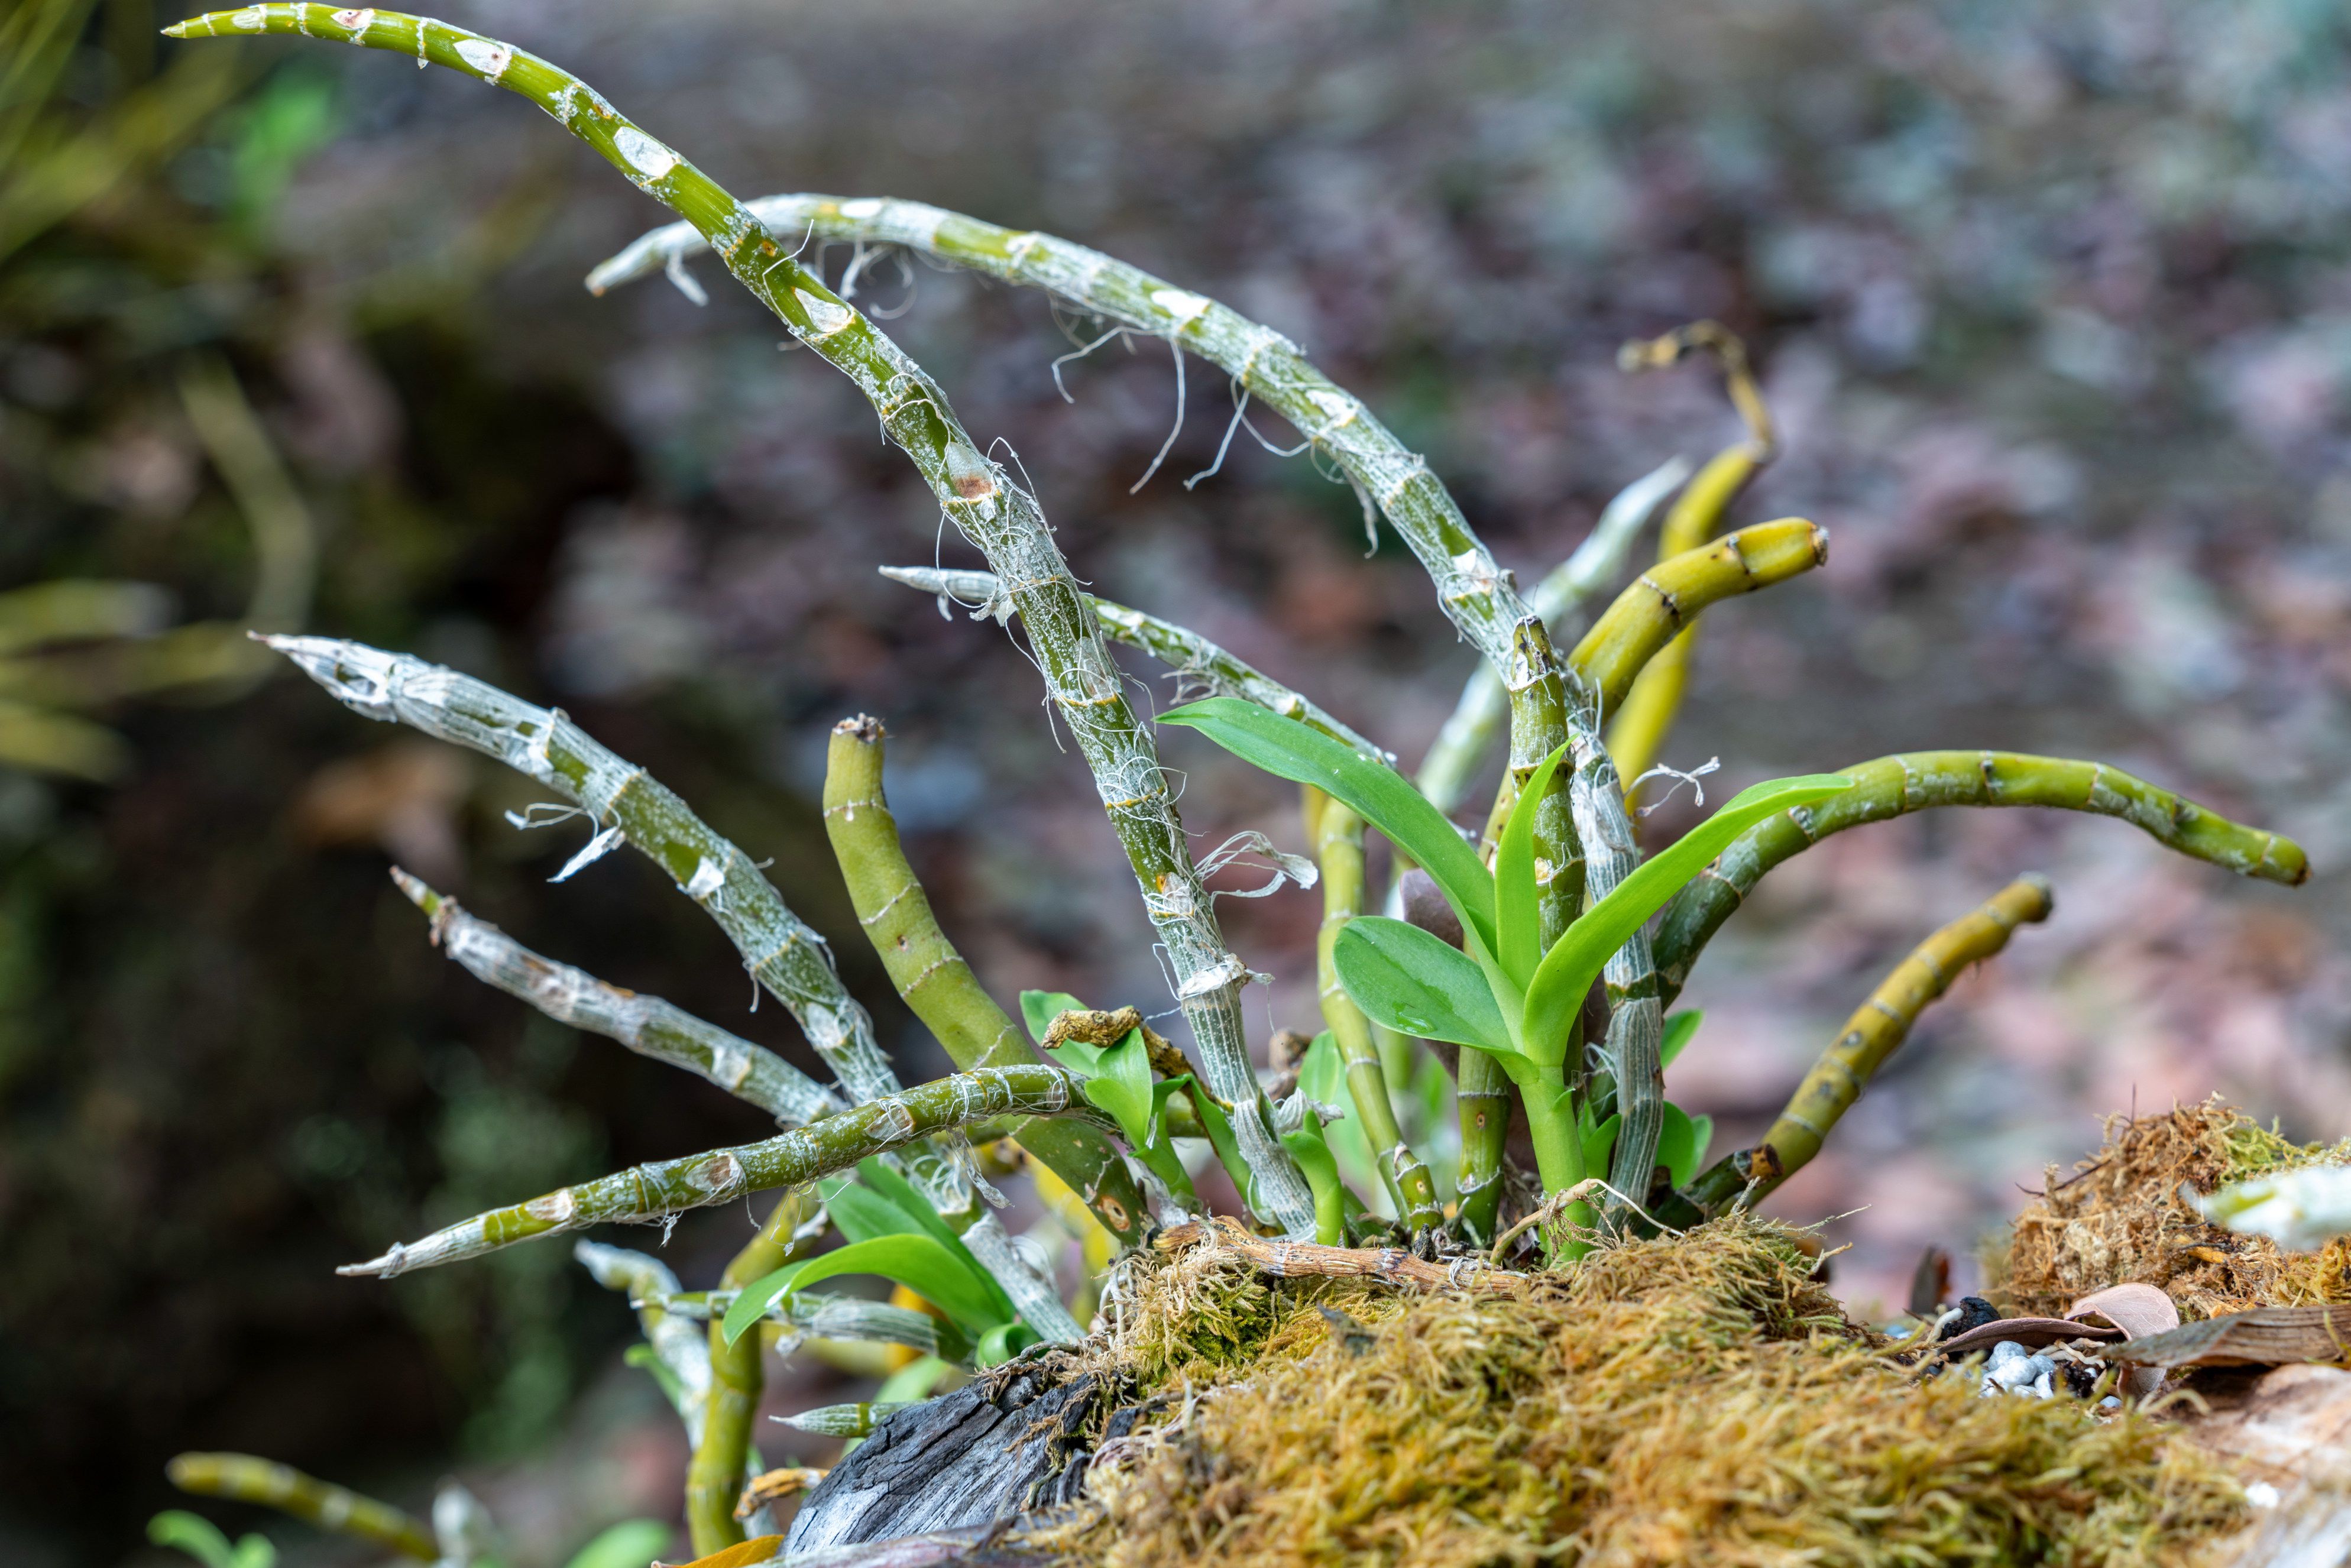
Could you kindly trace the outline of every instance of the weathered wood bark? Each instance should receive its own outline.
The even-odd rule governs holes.
[[[984,1376],[941,1397],[893,1413],[810,1494],[790,1525],[785,1549],[789,1553],[980,1525],[1075,1500],[1090,1454],[1081,1438],[1103,1388],[1092,1375],[1059,1382],[1048,1364],[1030,1364],[1004,1375]]]

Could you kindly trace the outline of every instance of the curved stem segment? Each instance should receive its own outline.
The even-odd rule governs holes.
[[[1044,1060],[1028,1037],[990,998],[940,925],[905,854],[883,791],[884,730],[879,720],[862,716],[836,725],[831,738],[823,800],[825,826],[862,925],[903,999],[942,1044],[958,1070],[1035,1063]],[[1009,1134],[1081,1196],[1099,1219],[1127,1247],[1142,1240],[1143,1197],[1119,1150],[1099,1130],[1073,1119],[1045,1118],[1018,1124]]]
[[[1527,603],[1556,642],[1589,597],[1623,567],[1640,531],[1665,499],[1689,476],[1689,463],[1677,455],[1626,486],[1607,504],[1588,537],[1528,595]],[[1509,717],[1508,695],[1500,670],[1481,659],[1416,773],[1415,783],[1441,812],[1449,815],[1460,806],[1479,767]]]
[[[1938,930],[1898,965],[1847,1021],[1836,1041],[1822,1053],[1759,1145],[1727,1156],[1697,1177],[1685,1196],[1710,1218],[1734,1202],[1750,1207],[1814,1157],[1828,1133],[1865,1092],[1873,1076],[1906,1038],[1922,1009],[1942,996],[1963,970],[2002,951],[2019,925],[2044,920],[2054,906],[2046,879],[2030,874],[2021,877],[1970,915]]]
[[[790,334],[849,377],[872,404],[888,438],[914,462],[945,513],[1007,584],[1053,701],[1088,764],[1174,972],[1176,995],[1192,1026],[1213,1091],[1235,1104],[1235,1134],[1265,1203],[1290,1233],[1306,1235],[1314,1224],[1311,1192],[1270,1127],[1270,1109],[1251,1071],[1238,997],[1250,971],[1225,945],[1149,734],[1130,707],[1090,612],[1037,502],[964,431],[942,390],[890,339],[798,261],[744,204],[675,152],[623,117],[588,85],[547,61],[464,28],[386,10],[326,12],[312,5],[266,5],[209,14],[165,30],[173,37],[296,32],[394,52],[458,70],[524,96],[693,226],[745,287],[777,315]]]
[[[626,841],[655,862],[719,925],[760,985],[781,1001],[859,1104],[898,1092],[899,1082],[874,1038],[870,1017],[842,987],[821,937],[798,918],[748,856],[699,819],[675,794],[588,736],[558,709],[540,709],[486,684],[423,661],[342,640],[308,637],[263,638],[354,712],[383,722],[402,722],[441,739],[486,753],[538,780],[590,815],[600,831],[569,870]],[[1014,1299],[1038,1310],[1030,1325],[1046,1334],[1059,1307],[1050,1285],[1022,1262],[993,1214],[983,1209],[965,1170],[950,1149],[914,1144],[901,1155],[910,1180]]]
[[[1620,776],[1628,780],[1639,779],[1653,764],[1680,705],[1694,649],[1695,628],[1686,628],[1651,658],[1620,704],[1606,737]],[[1658,557],[1661,564],[1682,553],[1701,548],[1713,537],[1725,512],[1761,465],[1753,444],[1741,442],[1717,455],[1695,478],[1669,511],[1660,533]]]
[[[573,1256],[601,1287],[622,1293],[637,1315],[642,1334],[667,1377],[660,1380],[684,1427],[690,1451],[699,1448],[711,1385],[711,1357],[706,1333],[694,1314],[676,1311],[671,1303],[678,1299],[681,1286],[674,1273],[661,1260],[634,1250],[583,1239],[574,1244]]]
[[[195,1452],[176,1455],[166,1466],[167,1478],[182,1491],[266,1506],[322,1529],[368,1541],[412,1558],[431,1562],[441,1557],[431,1531],[423,1521],[399,1509],[307,1475],[286,1465],[239,1453]]]
[[[1685,552],[1657,565],[1624,591],[1576,646],[1569,664],[1606,711],[1622,700],[1645,665],[1704,609],[1720,600],[1773,585],[1825,563],[1828,534],[1816,525],[1801,518],[1785,518],[1745,528],[1709,545]]]
[[[662,998],[631,991],[532,952],[490,924],[397,866],[392,879],[428,917],[433,943],[475,977],[525,1001],[561,1023],[617,1040],[635,1053],[686,1070],[766,1112],[785,1126],[803,1124],[844,1108],[841,1097],[771,1051],[686,1012]]]
[[[763,1364],[765,1335],[750,1332],[729,1343],[719,1322],[712,1322],[705,1331],[711,1374],[710,1393],[702,1431],[694,1448],[686,1482],[685,1516],[695,1552],[704,1557],[743,1541],[746,1532],[735,1515],[736,1504],[750,1474],[751,1429],[764,1385]],[[726,1264],[720,1287],[737,1291],[786,1265],[795,1254],[796,1234],[810,1207],[802,1193],[788,1192],[778,1201],[754,1238]],[[803,1251],[812,1238],[799,1242]]]
[[[1750,829],[1668,904],[1659,919],[1656,942],[1662,995],[1668,1003],[1681,990],[1701,949],[1767,871],[1831,834],[1852,827],[1938,807],[2043,807],[2104,814],[2128,821],[2171,849],[2244,875],[2296,886],[2309,876],[2308,860],[2299,844],[2278,834],[2241,825],[2105,764],[2016,753],[1954,750],[1896,754],[1838,770],[1855,779],[1854,788],[1818,805],[1792,809]]]
[[[1443,1218],[1430,1171],[1406,1142],[1397,1122],[1384,1065],[1373,1038],[1370,1022],[1339,982],[1332,957],[1336,938],[1349,922],[1364,913],[1364,821],[1352,809],[1309,786],[1304,792],[1306,827],[1315,848],[1325,908],[1317,940],[1317,976],[1322,1012],[1345,1065],[1348,1089],[1367,1144],[1405,1228],[1415,1232],[1439,1226]]]
[[[1179,693],[1181,701],[1198,695],[1226,695],[1251,701],[1340,741],[1368,759],[1393,767],[1395,758],[1314,703],[1188,628],[1096,596],[1088,596],[1103,631],[1114,640],[1148,653],[1169,666],[1180,682],[1192,682],[1192,688]],[[990,616],[1010,603],[995,574],[977,570],[914,567],[882,567],[880,572],[893,580],[972,607],[974,620]]]
[[[761,1143],[646,1165],[475,1217],[409,1245],[396,1245],[380,1258],[338,1270],[341,1274],[385,1277],[475,1257],[523,1240],[576,1231],[596,1224],[642,1222],[733,1200],[750,1192],[798,1186],[850,1169],[865,1158],[903,1147],[933,1133],[951,1131],[1002,1115],[1056,1115],[1083,1103],[1072,1078],[1057,1066],[1039,1065],[987,1069],[941,1078],[873,1101]]]
[[[925,1354],[957,1359],[968,1352],[941,1336],[941,1321],[923,1312],[862,1299],[797,1290],[771,1303],[763,1319],[807,1338],[868,1342],[904,1346]],[[721,1321],[737,1298],[737,1289],[635,1298],[641,1312],[653,1308],[695,1322]]]
[[[747,213],[776,232],[831,241],[895,244],[1015,283],[1040,287],[1082,310],[1189,350],[1228,371],[1236,391],[1270,405],[1343,472],[1363,498],[1385,517],[1427,571],[1445,613],[1498,672],[1510,667],[1512,630],[1531,612],[1426,462],[1386,430],[1363,402],[1324,376],[1283,336],[1219,304],[1092,250],[1045,234],[1016,231],[914,202],[791,195],[756,202]],[[1573,766],[1570,781],[1576,831],[1587,852],[1591,897],[1605,896],[1639,863],[1640,854],[1616,774],[1598,735],[1598,703],[1579,683],[1566,711]],[[1660,1019],[1648,937],[1636,932],[1609,964],[1612,1049],[1655,1050]],[[695,240],[674,228],[645,237],[590,276],[591,290],[647,272],[695,249]],[[1202,1041],[1212,1089],[1226,1094],[1214,1046]],[[1019,593],[1024,576],[991,557],[991,567]],[[694,227],[706,236],[711,225],[695,219]]]

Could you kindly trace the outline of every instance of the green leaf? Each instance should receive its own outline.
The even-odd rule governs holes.
[[[1582,1125],[1581,1135],[1586,1173],[1604,1174],[1609,1169],[1614,1143],[1621,1124],[1621,1115],[1614,1114],[1596,1126],[1587,1124]]]
[[[1541,956],[1540,897],[1533,856],[1533,830],[1537,806],[1548,790],[1568,747],[1563,743],[1541,761],[1515,802],[1497,847],[1494,872],[1498,946],[1494,953],[1502,968],[1521,992],[1531,981]]]
[[[672,1369],[663,1362],[657,1351],[649,1343],[641,1342],[628,1347],[624,1354],[624,1364],[647,1372],[653,1379],[664,1396],[674,1406],[678,1403],[684,1392],[682,1382]]]
[[[667,1548],[671,1535],[671,1526],[650,1519],[633,1519],[613,1525],[598,1534],[569,1559],[566,1568],[648,1568]]]
[[[1390,1029],[1419,1038],[1440,1040],[1506,1055],[1517,1050],[1488,977],[1472,959],[1433,935],[1405,922],[1380,916],[1359,916],[1347,923],[1333,945],[1333,965],[1349,995],[1370,1018]]]
[[[148,1523],[147,1536],[153,1544],[180,1550],[211,1568],[274,1568],[277,1549],[266,1537],[246,1534],[233,1547],[222,1531],[208,1520],[187,1511],[169,1510],[153,1516]]]
[[[1772,780],[1744,790],[1669,848],[1642,864],[1571,926],[1544,957],[1527,992],[1522,1034],[1531,1056],[1547,1065],[1557,1065],[1564,1057],[1566,1041],[1585,994],[1609,957],[1739,834],[1755,823],[1779,812],[1852,789],[1853,779],[1840,775],[1812,775]]]
[[[1118,1043],[1101,1051],[1098,1074],[1086,1079],[1081,1086],[1088,1100],[1116,1120],[1130,1145],[1139,1151],[1153,1143],[1155,1100],[1153,1079],[1146,1048],[1139,1029],[1130,1030]]]
[[[856,1243],[884,1236],[924,1233],[923,1228],[897,1205],[855,1180],[842,1180],[823,1194],[826,1210],[846,1240]]]
[[[1655,1160],[1667,1167],[1674,1186],[1683,1186],[1695,1176],[1711,1133],[1711,1119],[1694,1119],[1668,1100],[1663,1106],[1663,1121]]]
[[[873,1403],[911,1403],[928,1398],[951,1367],[949,1363],[937,1357],[922,1357],[892,1374],[884,1380],[873,1396]]]
[[[1052,1020],[1062,1012],[1089,1010],[1080,999],[1067,993],[1033,990],[1023,990],[1019,997],[1024,1021],[1034,1040],[1041,1046]]]
[[[937,1306],[975,1341],[1012,1317],[993,1282],[925,1234],[886,1236],[852,1244],[782,1268],[744,1288],[721,1322],[726,1343],[732,1344],[767,1312],[768,1307],[802,1285],[844,1274],[872,1274],[904,1284]]]
[[[1047,1057],[1080,1077],[1090,1077],[1101,1071],[1100,1061],[1103,1050],[1082,1041],[1069,1040],[1045,1052]]]
[[[997,1326],[982,1337],[974,1356],[975,1364],[982,1368],[998,1365],[1012,1359],[1029,1344],[1039,1343],[1040,1337],[1024,1323],[1018,1322]]]
[[[1218,1159],[1246,1202],[1250,1201],[1253,1176],[1246,1161],[1241,1157],[1228,1113],[1211,1097],[1205,1087],[1195,1082],[1189,1089],[1189,1099]]]
[[[1298,1165],[1314,1197],[1316,1214],[1316,1239],[1323,1245],[1337,1246],[1343,1242],[1345,1234],[1346,1192],[1334,1158],[1326,1143],[1319,1113],[1307,1106],[1300,1130],[1280,1134],[1281,1141]]]
[[[855,1234],[842,1225],[843,1237],[852,1242],[872,1239],[881,1235],[925,1234],[965,1264],[974,1276],[985,1281],[1004,1318],[1017,1314],[1008,1293],[969,1251],[957,1234],[891,1163],[880,1156],[870,1156],[857,1166],[860,1182],[880,1196],[901,1222],[885,1230],[877,1228],[872,1234]],[[872,1205],[860,1204],[861,1212],[873,1218]]]
[[[1697,1009],[1686,1009],[1670,1015],[1664,1019],[1659,1047],[1660,1069],[1670,1065],[1694,1037],[1703,1019],[1703,1011]]]
[[[1345,1079],[1345,1062],[1341,1055],[1333,1033],[1326,1029],[1316,1035],[1299,1064],[1298,1089],[1311,1099],[1332,1104],[1345,1104],[1352,1096]]]
[[[1392,769],[1362,758],[1350,747],[1305,726],[1241,699],[1216,697],[1170,710],[1158,722],[1192,727],[1227,750],[1279,777],[1317,787],[1351,807],[1430,874],[1469,931],[1491,950],[1495,944],[1493,881],[1477,854],[1450,822],[1407,781]]]

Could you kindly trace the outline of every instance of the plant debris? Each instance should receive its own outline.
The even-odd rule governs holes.
[[[2286,1253],[2267,1238],[2237,1235],[2209,1223],[2180,1191],[2206,1195],[2231,1182],[2345,1158],[2351,1146],[2299,1145],[2215,1096],[2202,1103],[2142,1117],[2110,1117],[2104,1146],[2064,1180],[2052,1168],[2045,1190],[2018,1216],[2005,1243],[1985,1260],[1995,1284],[1988,1293],[2005,1310],[2025,1315],[2055,1316],[2083,1296],[2128,1281],[2161,1287],[2189,1322],[2262,1306],[2351,1303],[2351,1239],[2338,1239],[2315,1253]]]
[[[2098,1353],[2110,1360],[2165,1367],[2273,1365],[2340,1362],[2351,1357],[2351,1307],[2294,1306],[2262,1308],[2190,1323],[2166,1333],[2100,1348]]]

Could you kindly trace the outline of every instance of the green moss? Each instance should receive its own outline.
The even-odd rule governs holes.
[[[2158,1563],[2179,1562],[2241,1519],[2243,1499],[2219,1462],[2137,1414],[2103,1419],[2077,1400],[1983,1399],[1959,1377],[1916,1380],[1825,1294],[1796,1232],[1739,1217],[1676,1239],[1611,1248],[1509,1294],[1404,1293],[1355,1281],[1243,1281],[1207,1247],[1163,1261],[1134,1281],[1124,1340],[1170,1374],[1170,1419],[1092,1472],[1096,1511],[1040,1541],[1080,1561],[1129,1568],[1211,1561],[1250,1568],[1332,1563],[1448,1568],[1544,1563]],[[1196,1312],[1204,1337],[1186,1349],[1181,1331]]]

